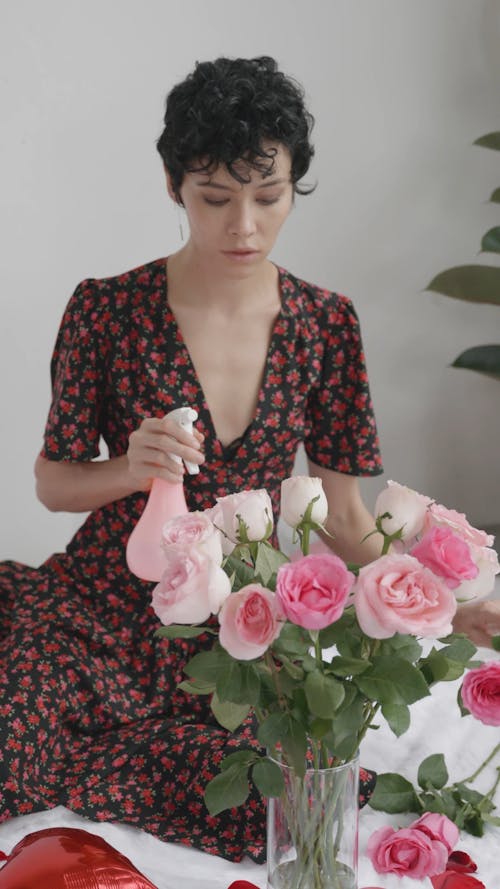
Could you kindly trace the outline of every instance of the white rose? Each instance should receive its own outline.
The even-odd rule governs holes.
[[[266,490],[260,489],[235,493],[222,498],[217,498],[216,506],[207,512],[215,526],[223,532],[222,548],[225,554],[230,553],[239,540],[239,526],[240,518],[246,526],[246,534],[249,541],[261,541],[267,539],[273,529],[273,516],[272,505],[269,495]]]
[[[487,547],[479,547],[472,545],[470,548],[472,558],[478,568],[478,575],[473,579],[464,581],[456,588],[453,591],[457,601],[466,601],[483,598],[491,593],[495,586],[495,577],[500,571],[500,565],[496,551]]]
[[[384,513],[389,513],[391,517],[382,520],[382,528],[385,533],[391,535],[402,529],[402,539],[407,541],[412,539],[422,530],[428,506],[432,503],[431,499],[405,486],[393,481],[388,481],[388,486],[378,495],[375,505],[375,518],[381,517]]]
[[[313,498],[319,498],[312,504],[311,520],[320,525],[324,523],[328,514],[328,505],[326,496],[324,492],[321,479],[316,477],[304,476],[293,476],[284,480],[281,484],[281,517],[289,527],[295,528],[302,522],[305,513]]]

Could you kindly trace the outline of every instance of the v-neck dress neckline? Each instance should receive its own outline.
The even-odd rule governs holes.
[[[175,313],[169,301],[168,294],[168,257],[166,257],[163,264],[165,307],[169,323],[173,326],[177,344],[183,349],[190,375],[199,395],[199,402],[202,407],[204,425],[211,435],[214,448],[216,452],[220,452],[224,459],[231,460],[237,456],[251,430],[259,424],[262,408],[265,402],[265,392],[269,375],[272,370],[272,359],[277,345],[276,341],[285,312],[283,280],[284,272],[279,266],[275,266],[278,274],[278,286],[280,298],[280,309],[273,324],[262,377],[259,387],[257,399],[253,415],[249,423],[240,435],[227,444],[223,444],[216,430],[209,405],[200,379]]]

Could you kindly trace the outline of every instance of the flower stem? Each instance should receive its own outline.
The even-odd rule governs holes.
[[[309,554],[310,540],[310,526],[306,523],[304,523],[301,530],[301,546],[302,554],[305,556]]]
[[[456,783],[463,784],[469,783],[473,782],[482,771],[491,761],[500,750],[500,743],[495,746],[495,747],[489,756],[485,760],[476,770],[472,775]]]

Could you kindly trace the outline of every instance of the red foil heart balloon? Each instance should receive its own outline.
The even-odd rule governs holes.
[[[27,834],[15,847],[0,870],[0,889],[77,889],[158,889],[155,885],[140,873],[129,860],[100,837],[84,830],[72,828],[51,828]]]

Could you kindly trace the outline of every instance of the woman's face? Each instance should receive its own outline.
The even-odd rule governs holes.
[[[273,247],[279,232],[293,205],[293,187],[290,179],[291,159],[288,150],[278,144],[272,174],[265,174],[250,167],[242,160],[237,170],[250,179],[248,183],[239,183],[223,165],[210,173],[186,173],[180,189],[180,196],[186,212],[190,229],[189,248],[195,251],[200,260],[209,260],[212,269],[218,268],[222,271],[231,271],[243,276],[254,271],[266,258]]]

